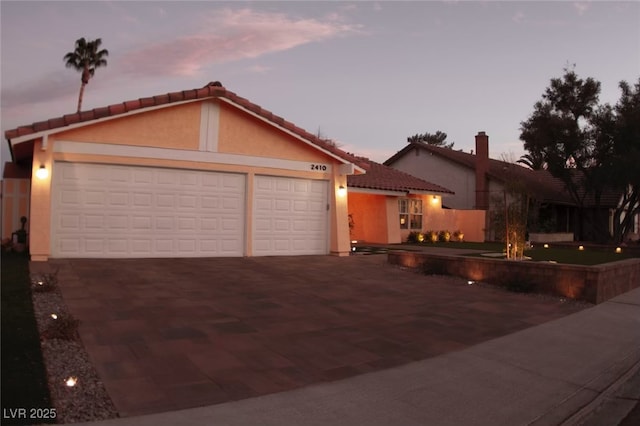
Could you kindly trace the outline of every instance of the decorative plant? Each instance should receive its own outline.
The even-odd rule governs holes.
[[[426,232],[426,239],[432,243],[436,243],[438,240],[438,233],[435,231],[434,231],[431,230]]]
[[[455,232],[454,230],[453,236],[454,240],[462,242],[463,240],[464,242],[464,234],[462,231],[458,230],[456,230]]]
[[[438,235],[438,239],[443,242],[449,242],[451,237],[451,233],[449,231],[445,230],[441,231],[440,231]]]
[[[407,238],[407,242],[410,243],[416,243],[421,242],[420,237],[422,235],[420,232],[416,231],[411,231],[413,232],[410,232]]]

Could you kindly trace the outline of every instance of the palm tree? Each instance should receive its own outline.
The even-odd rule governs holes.
[[[546,162],[542,153],[535,153],[531,152],[521,156],[517,162],[526,166],[533,170],[541,170],[546,169]]]
[[[73,68],[77,71],[81,72],[81,86],[78,101],[77,111],[80,112],[83,98],[84,89],[90,78],[94,76],[96,68],[106,66],[107,62],[106,58],[109,54],[108,50],[104,49],[100,50],[102,42],[100,38],[87,41],[84,37],[75,41],[75,50],[66,54],[63,59],[67,68]]]

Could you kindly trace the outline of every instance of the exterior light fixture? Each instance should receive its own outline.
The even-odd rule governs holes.
[[[346,188],[342,185],[340,185],[338,189],[338,195],[342,197],[343,196],[345,196],[347,192]]]
[[[467,283],[469,285],[473,285],[475,282],[472,280],[468,280]]]
[[[77,383],[78,379],[74,376],[71,376],[66,379],[65,383],[67,387],[74,387]]]
[[[583,251],[584,250],[584,246],[582,245],[581,244],[578,248],[578,250]]]
[[[620,247],[616,247],[615,252],[616,253],[622,253],[622,248]]]
[[[545,249],[550,247],[549,246],[548,244],[544,244],[544,246],[543,246]]]
[[[53,320],[54,318],[54,320],[58,318],[57,314],[53,313],[50,315]]]
[[[436,195],[433,195],[432,200],[431,200],[433,204],[436,204],[438,201],[438,199]]]
[[[36,177],[40,179],[45,179],[48,177],[49,173],[45,166],[43,165],[41,165],[39,169],[36,172]]]

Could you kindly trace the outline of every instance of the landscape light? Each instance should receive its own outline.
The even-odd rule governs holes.
[[[50,315],[53,320],[54,318],[54,320],[58,318],[58,316],[54,313],[53,313]]]
[[[469,285],[471,285],[475,283],[476,282],[472,280],[468,280],[467,283]]]
[[[618,247],[615,249],[615,253],[622,253],[622,251],[621,247]]]
[[[584,246],[582,245],[581,244],[578,248],[578,250],[583,251],[584,250]]]
[[[65,383],[67,387],[74,387],[77,383],[78,379],[74,376],[70,376],[70,377],[66,379]]]
[[[549,245],[548,244],[544,244],[543,248],[544,247],[545,248],[549,248]]]

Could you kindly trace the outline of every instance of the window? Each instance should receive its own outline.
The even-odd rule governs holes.
[[[422,216],[423,212],[421,199],[399,199],[399,210],[400,228],[403,229],[422,230]]]

